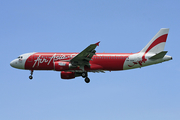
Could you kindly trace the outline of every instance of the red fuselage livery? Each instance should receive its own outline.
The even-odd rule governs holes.
[[[76,77],[81,76],[85,78],[85,82],[89,84],[90,80],[87,73],[90,72],[100,72],[111,71],[124,70],[138,68],[167,61],[172,59],[172,57],[167,55],[166,56],[167,51],[164,51],[164,49],[169,29],[165,28],[162,28],[140,52],[136,53],[96,53],[95,49],[98,45],[99,47],[99,41],[98,43],[89,45],[86,49],[79,53],[44,53],[40,52],[28,53],[20,55],[17,59],[11,61],[10,65],[15,68],[29,70],[31,71],[31,75],[29,77],[30,79],[34,78],[32,76],[34,70],[50,70],[61,71],[61,78],[64,79],[72,79]]]
[[[69,61],[77,55],[80,53],[38,53],[40,52],[32,54],[28,59],[27,57],[27,59],[24,66],[24,69],[32,70],[48,70],[65,71],[67,70],[72,71],[68,68],[63,68],[56,66],[56,62],[58,66],[59,61],[60,62],[64,63],[64,66],[66,67],[66,63],[69,64],[68,60]],[[93,71],[91,72],[98,70],[109,70],[107,71],[116,70],[123,70],[123,66],[125,61],[129,56],[130,55],[132,55],[132,53],[96,53],[96,55],[93,55],[93,56],[89,62],[89,63],[91,66],[90,67],[84,66],[85,71]],[[80,71],[82,70],[78,67],[76,67],[71,70],[73,71]],[[63,65],[63,64],[61,65],[62,67]]]

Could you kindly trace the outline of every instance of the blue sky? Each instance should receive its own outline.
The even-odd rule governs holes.
[[[171,119],[176,120],[180,119],[180,82],[179,43],[180,9],[179,7],[180,3],[178,0],[166,1],[158,0],[154,1],[134,0],[126,1],[128,0],[90,0],[86,1],[76,0],[62,0],[58,1],[54,0],[33,0],[29,1],[19,0],[15,1],[11,0],[2,0],[0,3],[0,45],[1,65],[0,74],[1,72],[0,87],[0,119],[5,120],[73,120],[97,120],[101,119],[106,120],[153,120],[167,120]],[[89,76],[91,80],[90,84],[86,84],[81,77],[68,81],[60,79],[60,73],[55,71],[35,71],[33,81],[29,80],[30,71],[20,70],[10,67],[9,62],[21,54],[31,52],[79,52],[86,48],[89,44],[95,43],[101,41],[100,46],[96,48],[97,52],[126,53],[140,51],[161,28],[170,28],[165,50],[168,50],[168,55],[172,55],[174,60],[138,69],[123,71],[109,72],[97,74],[98,73],[90,73]]]

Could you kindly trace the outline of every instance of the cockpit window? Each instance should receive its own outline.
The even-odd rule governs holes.
[[[22,59],[23,57],[24,56],[19,56],[18,59]]]

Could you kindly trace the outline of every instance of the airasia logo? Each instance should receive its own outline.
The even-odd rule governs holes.
[[[54,55],[51,56],[53,57],[48,57],[51,59],[46,59],[45,57],[43,58],[42,59],[40,54],[38,58],[37,56],[37,59],[34,60],[34,63],[32,67],[35,67],[37,65],[38,66],[43,63],[47,63],[48,66],[51,62],[55,63],[53,62],[65,59],[73,58],[75,55],[76,54],[72,54],[68,56],[64,55],[58,55],[54,54]],[[65,63],[61,63],[63,62],[59,63],[61,62],[57,63],[61,66],[65,66],[67,64]]]

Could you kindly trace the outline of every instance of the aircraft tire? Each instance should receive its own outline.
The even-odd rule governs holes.
[[[29,79],[32,80],[33,78],[33,76],[29,76]]]
[[[87,72],[82,72],[81,76],[84,78],[87,77]]]
[[[91,82],[90,81],[90,80],[87,76],[85,79],[86,84],[87,83]]]

